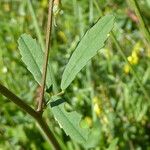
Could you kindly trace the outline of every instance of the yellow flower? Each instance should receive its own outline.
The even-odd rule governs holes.
[[[124,67],[124,72],[127,74],[129,74],[130,70],[130,67],[127,63]]]
[[[100,105],[100,101],[96,95],[93,99],[94,106],[93,109],[97,116],[100,116],[102,112]]]
[[[130,63],[132,64],[132,56],[128,56],[127,58]]]
[[[128,60],[130,64],[135,65],[138,63],[139,59],[136,51],[133,51],[131,55],[132,56],[127,57]]]
[[[138,64],[139,58],[137,57],[133,57],[132,65],[133,64],[135,64],[133,65]]]
[[[133,61],[132,62],[133,64],[137,64],[139,60],[137,52],[133,51],[132,54]]]
[[[100,108],[98,104],[94,104],[94,111],[98,117],[99,115],[100,117],[101,112]]]

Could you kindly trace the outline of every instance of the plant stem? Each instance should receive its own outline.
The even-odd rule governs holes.
[[[143,93],[146,99],[149,100],[149,96],[142,83],[138,75],[130,63],[127,59],[120,44],[117,40],[113,32],[111,34],[111,38],[113,39],[116,46],[121,55],[128,65],[129,65],[133,75],[135,78]]]
[[[37,118],[37,114],[35,110],[28,105],[21,99],[15,95],[15,94],[10,91],[4,86],[1,84],[0,85],[0,93],[6,97],[14,103],[20,108],[24,111],[31,115],[32,117]]]
[[[27,2],[29,9],[30,12],[32,17],[33,23],[37,37],[38,37],[38,41],[40,42],[43,52],[45,48],[45,46],[44,41],[42,37],[42,34],[40,28],[38,24],[38,19],[36,17],[35,12],[33,8],[32,4],[30,0],[27,0]],[[58,93],[58,88],[54,74],[52,65],[50,64],[49,64],[51,71],[50,70],[51,74],[51,78],[53,86],[53,91],[55,94]],[[68,149],[63,147],[65,147],[65,145],[61,143],[61,140],[59,136],[58,135],[56,136],[55,134],[55,138],[58,142],[59,143],[59,147],[62,147],[58,149]],[[40,130],[44,136],[45,139],[51,143],[51,142],[47,136],[45,134],[41,128],[40,129],[42,130]],[[51,127],[50,129],[53,133],[53,134],[55,133],[51,130],[53,129]],[[53,2],[56,3],[56,1]],[[50,121],[49,122],[50,124]]]
[[[96,115],[96,113],[94,111],[94,102],[93,104],[94,94],[95,94],[94,91],[94,87],[92,81],[92,77],[91,72],[93,72],[92,67],[93,69],[92,65],[92,61],[89,61],[88,65],[87,63],[86,74],[88,83],[88,87],[91,87],[90,93],[91,105],[91,113],[93,122],[95,122],[97,118]],[[93,13],[94,8],[93,10],[94,5],[93,0],[89,0],[89,22],[90,24],[93,23],[94,17],[94,11]]]
[[[125,55],[123,51],[123,49],[117,39],[113,32],[112,31],[110,35],[113,40],[115,45],[116,45],[117,49],[118,50],[122,57],[128,65],[129,65],[133,75],[136,80],[136,81],[141,89],[146,99],[149,100],[149,96],[140,79],[138,75],[128,60]],[[97,9],[101,16],[102,14],[103,16],[103,13],[100,9],[96,1],[97,0],[94,0],[94,3]]]
[[[48,138],[47,138],[52,145],[53,145],[54,149],[59,150],[61,149],[58,142],[57,141],[55,137],[49,128],[46,122],[42,117],[42,115],[41,115],[28,105],[21,99],[13,93],[0,83],[0,93],[6,97],[14,103],[25,112],[27,113],[35,119],[38,123],[44,133]]]
[[[138,2],[135,0],[129,0],[130,2],[131,4],[132,2],[133,7],[135,10],[135,12],[138,17],[142,31],[144,35],[146,40],[148,43],[149,45],[150,41],[150,33],[146,24],[143,16],[140,9]]]
[[[46,122],[42,117],[39,117],[36,119],[41,128],[44,133],[48,138],[47,138],[51,144],[52,143],[53,143],[52,147],[53,145],[53,149],[60,150],[61,150],[60,144],[58,142],[52,132],[49,128]]]
[[[48,17],[47,25],[46,38],[46,47],[44,61],[43,70],[42,77],[42,81],[41,90],[40,97],[37,110],[39,112],[43,112],[43,108],[44,96],[44,92],[46,80],[47,68],[48,64],[49,48],[51,44],[50,40],[52,28],[52,16],[53,6],[54,0],[50,0],[49,2]]]
[[[44,41],[42,37],[42,34],[40,28],[38,24],[38,21],[35,15],[35,12],[33,8],[32,4],[30,0],[27,0],[27,2],[29,9],[30,12],[32,17],[33,23],[37,37],[38,37],[38,40],[41,45],[43,52],[45,48],[45,46]],[[58,88],[54,74],[52,65],[50,64],[49,64],[51,71],[51,76],[53,87],[53,91],[54,93],[58,93]],[[55,4],[55,1],[54,2]]]

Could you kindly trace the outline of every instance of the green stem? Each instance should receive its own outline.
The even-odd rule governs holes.
[[[134,9],[136,14],[138,17],[142,31],[144,35],[146,40],[148,43],[149,45],[150,41],[150,33],[145,21],[140,9],[138,2],[135,0],[129,0],[129,1],[132,5]]]
[[[53,133],[50,129],[45,120],[46,119],[41,118],[43,117],[39,117],[36,119],[42,130],[46,136],[48,141],[51,143],[53,143],[52,147],[53,145],[53,149],[57,150],[61,150],[61,149],[60,145],[56,139],[54,134]]]
[[[24,111],[31,115],[32,117],[37,118],[37,114],[35,110],[28,105],[21,99],[15,95],[15,94],[10,91],[4,86],[1,84],[0,85],[0,93],[6,97],[14,103],[20,108]]]
[[[59,144],[55,138],[55,137],[49,128],[46,122],[42,117],[41,115],[28,105],[21,99],[13,93],[0,83],[0,92],[2,95],[6,97],[14,103],[21,109],[25,112],[29,114],[31,116],[36,120],[46,136],[48,137],[49,142],[53,145],[53,149],[58,150],[60,150],[61,149],[59,145]]]
[[[53,7],[54,0],[50,0],[49,2],[48,17],[47,25],[46,38],[46,45],[45,54],[43,68],[42,76],[42,80],[41,91],[39,100],[38,107],[37,111],[42,112],[43,112],[43,108],[44,96],[45,88],[46,80],[47,70],[49,55],[49,49],[51,45],[51,41],[50,41],[52,29],[52,19],[53,13],[52,15]]]
[[[97,118],[96,119],[96,115],[94,111],[94,105],[93,101],[94,95],[94,87],[92,81],[92,74],[91,76],[92,68],[92,61],[89,61],[89,62],[86,68],[86,72],[88,87],[91,87],[90,93],[91,105],[91,109],[92,115],[91,113],[92,117],[94,123],[95,122]],[[93,23],[94,18],[93,14],[94,16],[93,7],[94,7],[93,4],[93,0],[89,0],[89,22],[90,24]]]
[[[146,99],[149,100],[149,96],[142,83],[138,75],[130,63],[126,57],[120,44],[117,40],[113,32],[111,34],[111,38],[112,38],[119,52],[123,58],[130,67],[132,73],[136,80],[142,91],[145,96]]]
[[[114,42],[117,48],[117,49],[121,55],[122,57],[125,61],[130,67],[132,73],[137,82],[141,89],[146,99],[149,100],[149,96],[140,79],[138,75],[128,60],[125,55],[123,51],[123,49],[115,36],[113,32],[110,34],[110,35]],[[94,3],[97,9],[101,16],[102,14],[103,16],[103,13],[100,9],[96,1],[97,0],[94,0]]]
[[[43,41],[42,34],[40,28],[38,24],[38,21],[35,14],[32,4],[30,0],[27,0],[28,4],[27,2],[29,9],[29,10],[31,14],[33,21],[33,23],[37,36],[42,48],[43,51],[45,48],[44,39]],[[53,86],[53,90],[54,94],[58,93],[58,88],[54,74],[52,65],[50,64],[49,63],[50,67],[51,71],[50,70],[51,74],[51,78]],[[59,146],[60,147],[62,147],[59,149],[64,149],[65,146],[62,144],[61,143],[60,137],[59,136],[55,136],[55,139],[58,140]],[[53,130],[51,129],[50,129],[51,131]],[[46,140],[48,139],[47,137]],[[41,130],[42,132],[42,129]]]
[[[38,40],[40,43],[43,51],[45,48],[45,46],[44,41],[42,37],[42,34],[40,28],[38,24],[38,21],[35,15],[35,13],[32,5],[31,0],[27,0],[28,4],[27,2],[29,9],[29,10],[31,14],[33,21],[33,23],[37,37],[38,37]],[[53,68],[51,64],[49,64],[50,66],[51,72],[51,76],[53,87],[53,91],[55,94],[58,93],[58,88],[55,77],[53,72]]]

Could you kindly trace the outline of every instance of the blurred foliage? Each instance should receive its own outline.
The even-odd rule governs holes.
[[[114,149],[146,150],[150,150],[150,113],[149,111],[150,101],[147,101],[130,70],[130,66],[126,64],[117,49],[111,38],[109,38],[101,52],[96,55],[92,60],[78,75],[74,82],[67,90],[64,97],[70,105],[66,106],[69,110],[76,110],[83,115],[82,126],[94,127],[91,136],[90,144],[97,144],[96,150],[110,148],[111,144]],[[50,54],[50,58],[58,85],[60,85],[61,76],[65,65],[74,49],[87,29],[94,24],[101,15],[98,9],[105,14],[114,13],[116,20],[114,31],[117,38],[122,47],[127,58],[139,76],[146,90],[150,91],[150,45],[146,42],[139,26],[139,21],[132,8],[129,1],[115,0],[62,0],[61,10],[55,19],[55,25],[53,29],[52,48]],[[34,37],[37,37],[31,14],[28,7],[26,0],[0,0],[0,81],[10,89],[17,95],[23,98],[31,106],[35,107],[38,87],[30,73],[25,67],[21,60],[17,46],[17,40],[21,34],[25,32],[30,34]],[[6,150],[13,149],[15,150],[30,149],[34,150],[49,149],[49,145],[42,136],[37,126],[32,118],[20,110],[6,98],[0,95],[0,150]],[[59,126],[54,120],[48,109],[44,114],[51,129],[57,134],[59,139],[67,146],[69,150],[76,149],[85,149],[86,145],[78,145],[63,133]],[[47,0],[32,1],[34,10],[44,39],[45,35],[47,12]],[[150,4],[149,0],[138,0],[144,18],[148,26],[150,26],[150,13],[149,15]]]

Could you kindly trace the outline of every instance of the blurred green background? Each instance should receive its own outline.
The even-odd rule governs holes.
[[[110,35],[105,46],[78,75],[75,80],[67,90],[64,96],[68,103],[67,107],[70,111],[75,110],[83,115],[82,124],[94,129],[93,134],[89,143],[93,143],[97,145],[94,149],[99,150],[111,149],[112,150],[150,150],[150,113],[149,109],[150,103],[150,95],[148,100],[140,88],[132,72],[130,67],[124,60]],[[55,18],[55,25],[53,25],[52,42],[52,48],[50,53],[50,57],[56,79],[57,84],[60,85],[61,76],[71,54],[86,31],[104,14],[114,14],[116,21],[114,29],[115,36],[122,49],[124,54],[136,72],[140,79],[145,91],[150,92],[150,44],[145,37],[143,33],[143,29],[139,26],[139,19],[135,13],[130,0],[122,1],[124,0],[62,0],[61,10]],[[0,0],[0,81],[7,87],[31,106],[35,107],[38,93],[38,86],[33,77],[22,62],[17,45],[17,40],[22,33],[26,33],[31,34],[35,39],[39,36],[35,22],[37,21],[42,35],[42,42],[45,41],[45,36],[48,4],[48,0],[33,0],[31,6],[31,1],[25,0]],[[49,144],[43,137],[39,128],[32,118],[20,110],[6,98],[0,95],[0,150],[46,150],[50,149]],[[66,136],[57,123],[53,118],[49,109],[47,109],[44,114],[50,128],[58,135],[58,139],[62,141],[67,146],[68,150],[75,150],[86,149],[84,145],[79,145]],[[150,0],[138,0],[142,15],[148,27],[150,26]],[[33,20],[34,12],[37,20]]]

